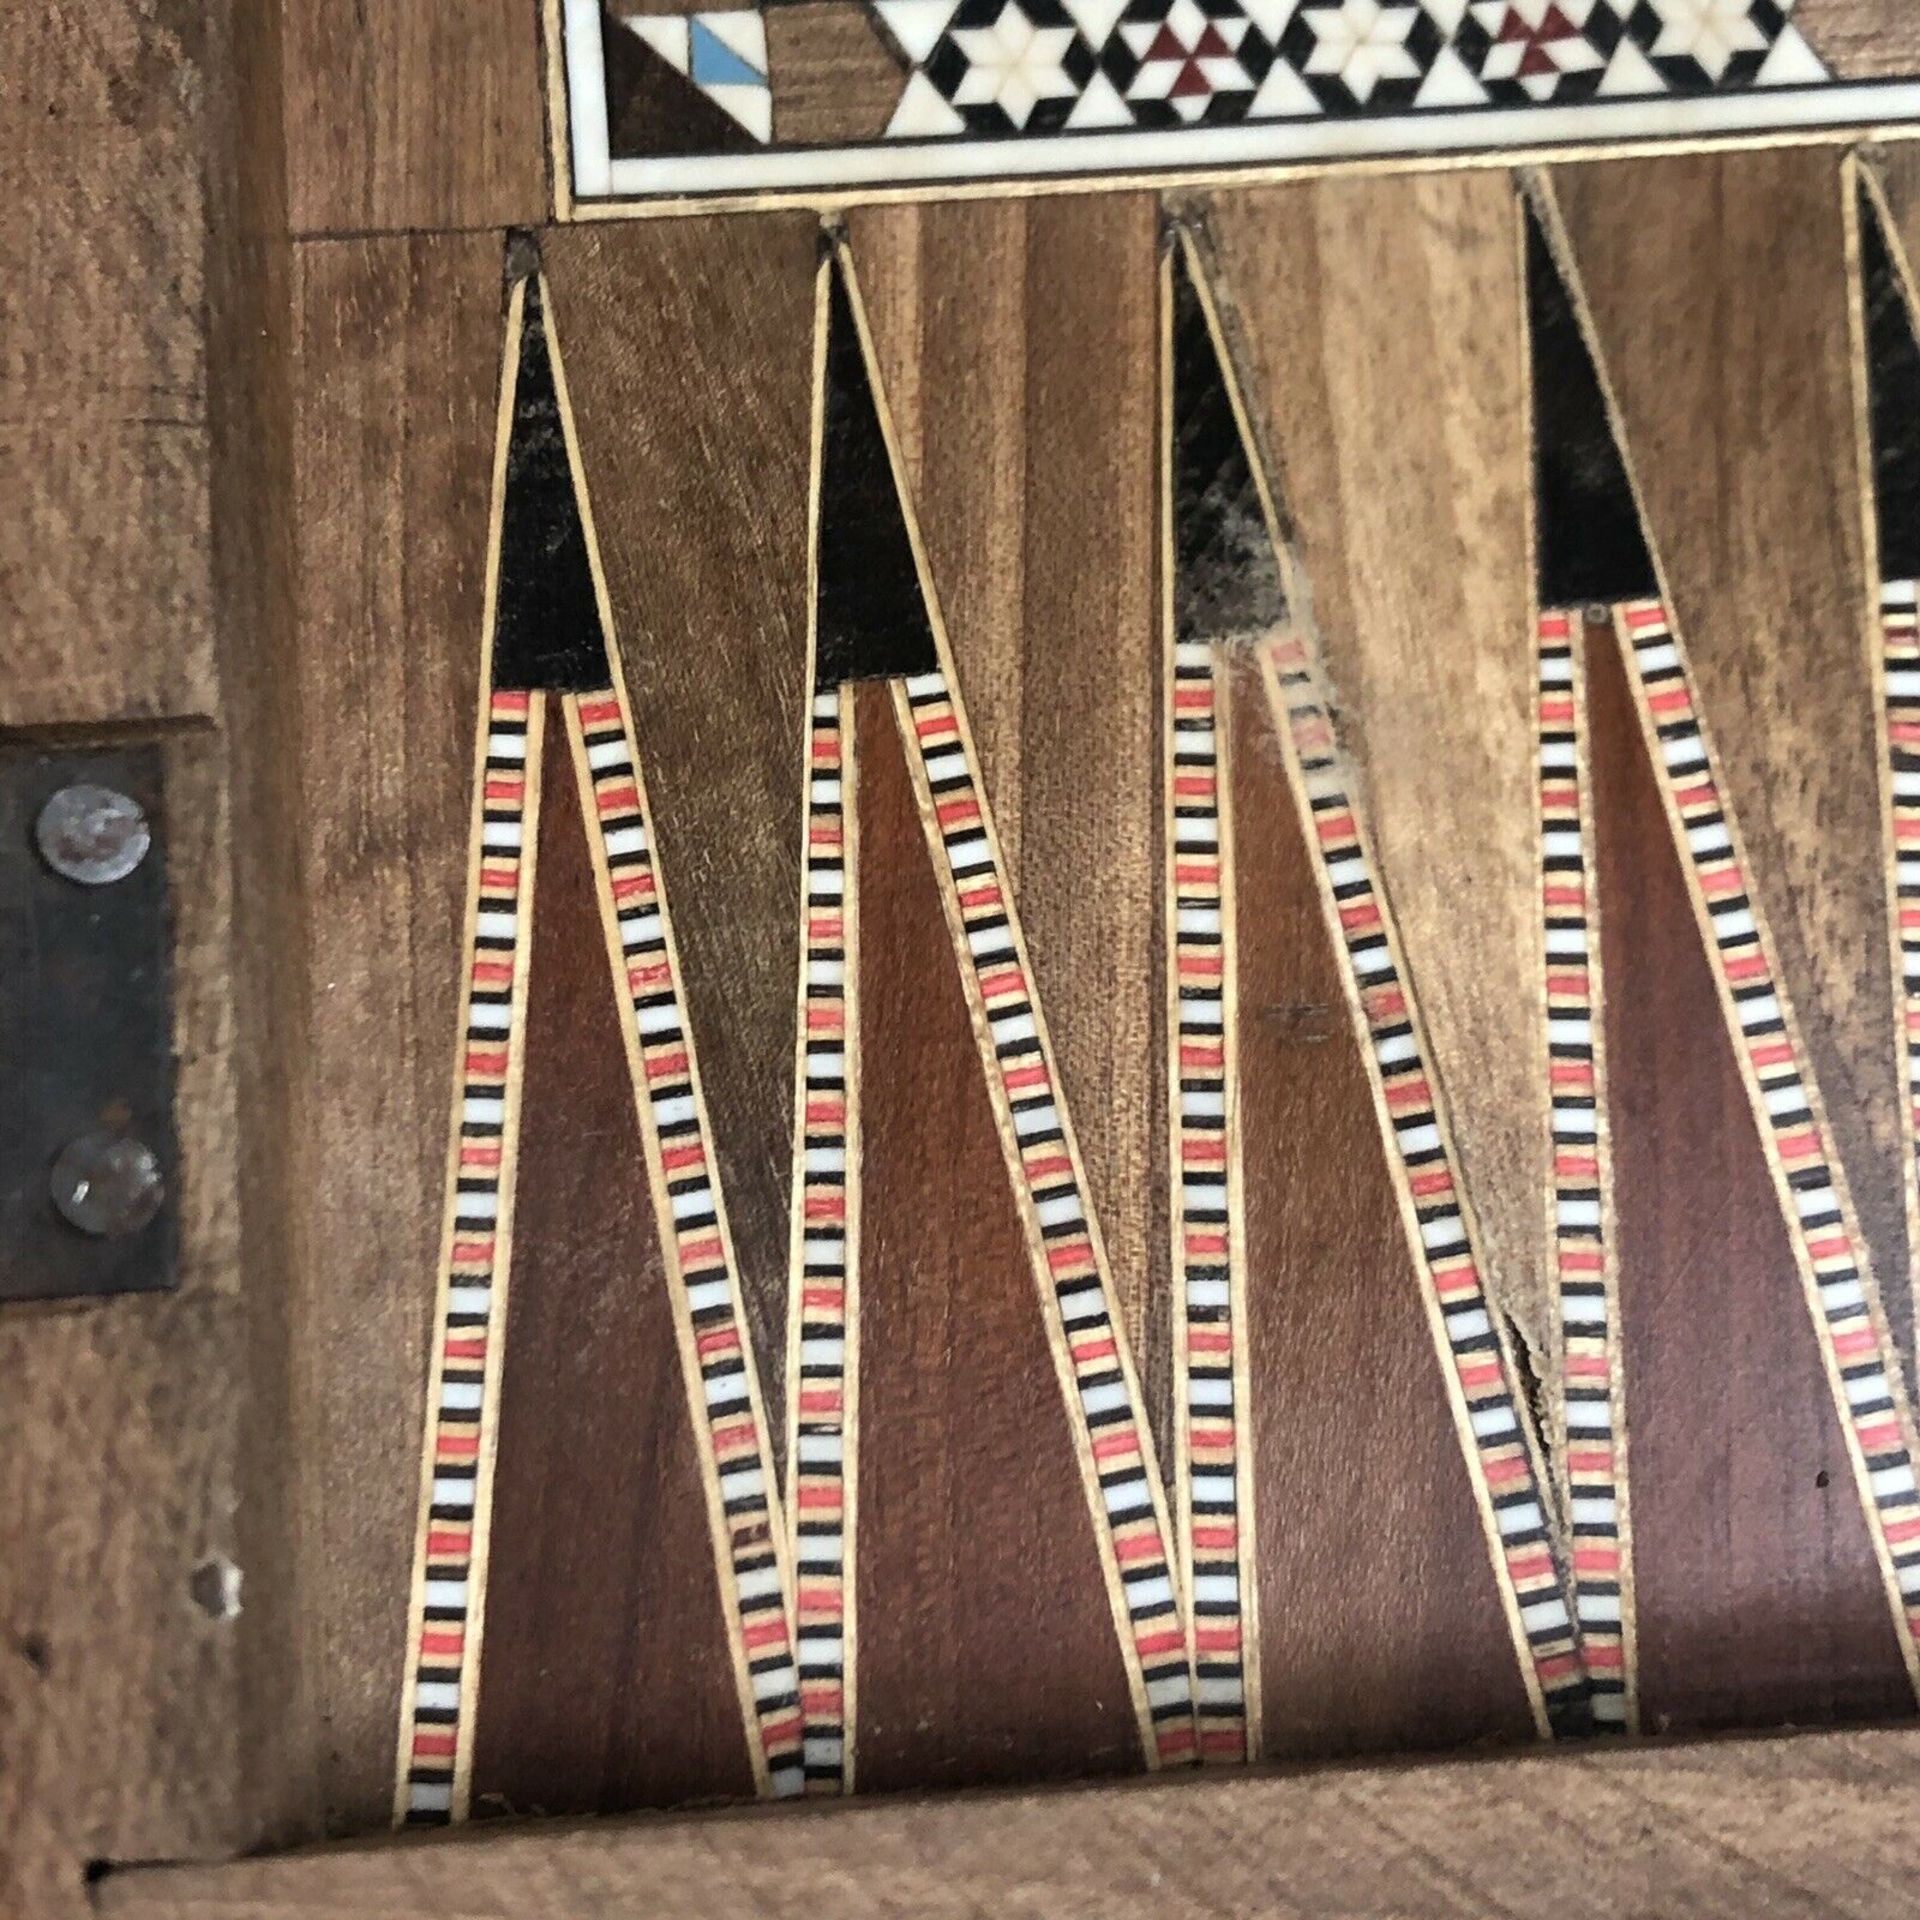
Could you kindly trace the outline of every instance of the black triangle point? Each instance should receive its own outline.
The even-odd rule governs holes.
[[[1871,194],[1863,187],[1858,191],[1867,347],[1869,405],[1882,579],[1902,581],[1920,579],[1920,343],[1900,275]]]
[[[1182,640],[1225,639],[1262,633],[1284,623],[1287,609],[1278,559],[1213,335],[1182,244],[1173,245],[1172,398],[1173,603],[1176,635]]]
[[[607,685],[610,674],[584,525],[568,455],[538,275],[527,278],[506,463],[492,656],[492,683],[503,689],[586,691]]]
[[[816,684],[823,690],[854,680],[887,678],[933,671],[939,662],[933,630],[841,263],[830,266],[818,547]]]
[[[1526,212],[1527,292],[1532,362],[1534,454],[1537,518],[1539,604],[1545,609],[1658,598],[1658,577],[1593,358],[1538,216],[1530,205]]]

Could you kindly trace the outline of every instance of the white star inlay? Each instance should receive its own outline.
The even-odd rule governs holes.
[[[1308,7],[1304,16],[1316,35],[1316,45],[1305,66],[1307,73],[1336,75],[1358,101],[1366,102],[1383,79],[1419,79],[1420,67],[1405,45],[1419,18],[1419,7],[1376,0],[1341,0],[1339,5]]]
[[[1015,0],[1008,0],[991,27],[954,29],[952,38],[969,60],[969,69],[952,95],[955,105],[997,104],[1016,127],[1024,128],[1039,100],[1074,97],[1077,89],[1062,67],[1075,35],[1071,27],[1037,28]]]
[[[1682,56],[1692,59],[1717,83],[1737,53],[1766,51],[1767,38],[1751,16],[1751,0],[1654,0],[1663,23],[1661,33],[1650,50],[1652,57]]]

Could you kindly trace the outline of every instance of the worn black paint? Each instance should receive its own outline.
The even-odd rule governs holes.
[[[567,449],[547,333],[541,279],[528,278],[507,453],[493,649],[493,684],[502,688],[588,691],[608,684],[607,652],[588,553],[585,529]]]
[[[1870,193],[1860,191],[1859,203],[1868,357],[1871,430],[1882,579],[1889,580],[1920,579],[1920,343],[1897,268]]]
[[[1571,607],[1659,597],[1657,575],[1593,359],[1539,220],[1527,210],[1527,287],[1532,359],[1539,602],[1542,607]]]
[[[830,271],[824,431],[818,541],[817,681],[825,689],[847,681],[926,673],[937,666],[936,646],[915,558],[841,268],[836,264]]]
[[[25,1300],[163,1290],[177,1285],[177,1196],[180,1177],[173,1110],[175,1073],[166,813],[160,748],[151,745],[54,754],[16,747],[0,755],[0,1057],[0,1300]],[[167,1195],[154,1219],[121,1237],[91,1237],[61,1219],[48,1186],[55,1161],[70,1142],[92,1133],[138,1138],[155,1155]],[[59,876],[45,864],[34,844],[33,825],[50,796],[73,782],[89,782],[130,795],[144,810],[153,839],[141,864],[117,882],[89,887]]]
[[[1172,470],[1175,628],[1181,640],[1222,639],[1260,634],[1285,622],[1287,611],[1278,561],[1243,437],[1199,292],[1192,282],[1183,247],[1173,252],[1173,419]]]

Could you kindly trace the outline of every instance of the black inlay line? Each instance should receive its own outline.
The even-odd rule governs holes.
[[[1214,336],[1189,257],[1189,245],[1177,236],[1172,245],[1172,494],[1175,633],[1182,640],[1221,639],[1263,632],[1286,622],[1287,608],[1279,561]]]
[[[499,688],[586,692],[608,685],[610,671],[583,518],[572,472],[547,329],[542,280],[537,272],[527,277],[506,460],[493,642],[493,684]]]
[[[1592,355],[1536,210],[1525,207],[1527,296],[1531,347],[1539,605],[1569,607],[1659,598],[1658,578]]]
[[[1872,194],[1863,184],[1857,189],[1868,374],[1868,394],[1881,571],[1883,580],[1920,579],[1920,343],[1901,274]]]
[[[816,685],[824,691],[850,681],[927,673],[938,668],[937,647],[911,539],[845,278],[846,264],[836,256],[830,263],[820,488],[818,508]]]

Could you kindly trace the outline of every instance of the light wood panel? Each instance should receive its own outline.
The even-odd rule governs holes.
[[[299,1568],[317,1710],[328,1727],[324,1790],[329,1823],[348,1830],[384,1823],[390,1805],[416,1513],[428,1337],[440,1237],[447,1117],[455,1064],[468,827],[500,345],[501,247],[495,236],[356,241],[301,248],[296,256],[293,421],[298,630],[294,662],[296,842],[286,850],[306,912],[299,950],[280,957],[296,978],[293,1031],[280,1036],[305,1144],[302,1177],[292,1192],[302,1559]]]
[[[1342,180],[1214,196],[1207,205],[1227,323],[1249,385],[1249,402],[1298,538],[1300,616],[1317,633],[1340,706],[1340,721],[1448,1105],[1494,1298],[1521,1326],[1540,1372],[1550,1377],[1558,1344],[1546,1237],[1548,1161],[1533,792],[1532,665],[1527,529],[1530,476],[1522,365],[1517,209],[1504,176],[1453,176],[1387,181]]]
[[[792,1071],[799,955],[807,626],[807,524],[817,223],[806,214],[745,221],[555,232],[547,241],[555,327],[567,373],[670,913],[747,1312],[775,1435],[784,1433],[780,1387],[791,1176]]]
[[[1254,1912],[1296,1920],[1456,1920],[1493,1913],[1552,1913],[1568,1920],[1633,1920],[1652,1912],[1684,1912],[1704,1920],[1879,1920],[1920,1911],[1911,1876],[1912,1777],[1920,1766],[1920,1732],[1887,1730],[1702,1747],[1611,1746],[1512,1759],[931,1801],[902,1800],[854,1808],[522,1831],[477,1842],[360,1849],[222,1868],[114,1875],[98,1891],[108,1920],[422,1920],[456,1911],[467,1920],[612,1920],[641,1908],[666,1920],[811,1920],[825,1905],[853,1920],[912,1912],[936,1920],[965,1920],[984,1912],[1028,1920],[1088,1909],[1128,1920],[1215,1920]]]
[[[1855,421],[1839,159],[1830,150],[1781,150],[1733,156],[1695,156],[1559,171],[1552,187],[1624,430],[1625,450],[1698,684],[1705,726],[1721,757],[1729,804],[1745,832],[1755,899],[1770,925],[1898,1343],[1911,1361],[1913,1325],[1906,1233],[1910,1161],[1904,1145],[1881,772],[1870,668],[1877,583],[1868,583]]]
[[[1159,600],[1154,466],[1157,425],[1157,207],[1148,195],[865,210],[851,220],[852,251],[869,304],[878,354],[982,766],[1129,1335],[1148,1362],[1152,1413],[1165,1445],[1167,1286],[1159,919]]]
[[[289,168],[289,219],[295,235],[533,225],[549,208],[547,140],[542,95],[545,75],[537,0],[437,0],[431,5],[355,0],[273,0],[284,20],[282,73]]]

